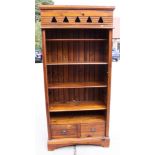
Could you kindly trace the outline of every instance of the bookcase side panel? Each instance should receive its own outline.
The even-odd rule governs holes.
[[[48,85],[47,72],[46,59],[47,61],[46,54],[46,31],[44,30],[42,30],[42,44],[43,48],[42,46],[43,52],[43,64],[44,78],[44,84],[45,98],[46,110],[47,122],[48,134],[48,138],[50,141],[51,137],[51,135],[50,124],[49,126],[50,122],[49,107],[49,102],[48,89]]]
[[[109,29],[108,42],[108,80],[107,95],[107,107],[106,122],[106,137],[109,137],[109,128],[110,114],[110,102],[111,88],[111,75],[112,61],[112,29]]]

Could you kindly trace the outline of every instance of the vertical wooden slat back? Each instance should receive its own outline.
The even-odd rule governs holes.
[[[85,88],[79,89],[84,91],[82,92],[87,92],[88,98],[86,98],[86,93],[85,95],[84,93],[82,98],[80,93],[76,95],[73,95],[71,99],[70,92],[75,92],[76,89],[72,88],[73,89],[61,89],[55,90],[57,89],[49,90],[49,96],[50,100],[49,101],[51,105],[53,101],[54,102],[64,103],[68,101],[72,102],[83,101],[104,101],[102,102],[106,103],[106,97],[107,91],[105,87],[105,89],[99,88],[88,88],[84,89]],[[97,90],[98,94],[97,92],[96,97],[95,95],[91,96],[93,91],[96,92]],[[62,96],[58,95],[60,96],[54,96],[56,93],[61,94],[62,94]],[[64,93],[61,92],[64,91]],[[67,98],[66,96],[67,94]]]
[[[99,82],[103,82],[107,83],[107,72],[108,70],[106,65],[79,65],[71,66],[73,65],[58,66],[54,65],[56,66],[47,66],[49,83],[60,82],[94,82],[94,81]],[[94,75],[93,76],[93,77],[90,76]]]
[[[97,42],[87,41],[83,42],[79,41],[62,41],[48,42],[47,40],[47,49],[48,57],[47,62],[101,62],[107,60],[107,48],[106,43],[102,42]],[[107,66],[97,65],[69,65],[61,66],[54,65],[56,66],[48,66],[48,71],[49,83],[56,82],[88,82],[88,81],[92,82],[96,81],[97,82],[103,82],[101,81],[107,82],[107,76],[106,74],[107,70]],[[87,89],[57,89],[49,91],[50,102],[60,102],[64,103],[68,101],[106,101],[106,90],[99,88],[91,88]],[[107,33],[100,30],[80,29],[75,29],[65,30],[61,29],[59,30],[48,30],[47,38],[50,39],[64,39],[68,38],[79,39],[79,38],[84,39],[103,38],[107,38]]]
[[[57,62],[96,62],[107,62],[107,41],[94,41],[96,42],[90,41],[84,41],[86,42],[80,41],[55,41],[53,42],[47,41],[47,51],[48,49],[47,56],[47,61],[48,63]],[[48,34],[47,38],[50,39],[64,39],[68,38],[79,39],[79,38],[84,39],[95,39],[93,38],[102,39],[108,39],[107,32],[106,32],[99,30],[92,30],[76,29],[72,29],[64,31],[65,30],[60,30],[54,29],[56,30],[47,30]],[[71,57],[73,56],[73,58],[71,61]],[[58,48],[58,52],[57,50]]]

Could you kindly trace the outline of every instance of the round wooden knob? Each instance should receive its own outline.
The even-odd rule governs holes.
[[[90,131],[92,132],[96,132],[96,128],[91,128]]]
[[[82,16],[86,15],[83,13],[82,13],[81,12]]]

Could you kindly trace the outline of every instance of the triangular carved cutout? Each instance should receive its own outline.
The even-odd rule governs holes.
[[[98,23],[103,23],[103,18],[101,16],[98,21]]]
[[[63,21],[63,22],[68,23],[69,22],[67,17],[65,17]]]
[[[57,21],[55,17],[53,17],[51,21],[52,22],[56,23]]]
[[[80,22],[80,18],[78,16],[75,21],[76,22]]]
[[[87,23],[92,23],[92,18],[91,20],[90,15],[87,20]]]

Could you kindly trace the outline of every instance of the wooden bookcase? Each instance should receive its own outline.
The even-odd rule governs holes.
[[[41,14],[42,42],[43,50],[43,59],[44,73],[45,89],[46,107],[48,130],[48,149],[51,150],[65,146],[81,144],[85,144],[100,145],[104,147],[109,147],[109,124],[110,102],[111,76],[112,50],[112,45],[113,13],[114,7],[94,6],[64,6],[42,5],[40,6]]]

